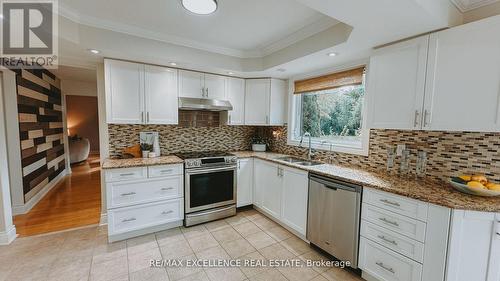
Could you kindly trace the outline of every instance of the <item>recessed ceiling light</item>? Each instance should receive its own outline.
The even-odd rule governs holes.
[[[233,75],[235,73],[231,72],[227,72],[228,75]]]
[[[337,56],[337,53],[333,52],[329,53],[328,52],[328,56],[333,57]]]
[[[172,66],[177,66],[177,63],[173,62],[168,63]]]
[[[98,54],[101,52],[99,50],[93,49],[88,49],[89,52],[93,54]]]
[[[4,18],[3,14],[0,14],[0,19],[3,19]]]
[[[206,15],[214,13],[217,9],[217,1],[215,0],[181,0],[181,2],[184,8],[189,11],[196,14],[202,15]]]

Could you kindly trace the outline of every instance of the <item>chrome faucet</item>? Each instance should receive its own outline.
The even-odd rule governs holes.
[[[313,152],[312,154],[311,138],[311,134],[308,132],[306,132],[301,136],[300,145],[298,146],[302,147],[303,139],[304,137],[308,137],[309,138],[308,155],[308,159],[309,161],[312,160]]]

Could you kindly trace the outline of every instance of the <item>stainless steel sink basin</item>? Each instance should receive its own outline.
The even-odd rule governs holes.
[[[287,156],[285,157],[276,158],[276,160],[282,161],[290,163],[304,162],[304,159],[302,159],[294,157]]]
[[[296,162],[295,164],[303,166],[314,166],[321,165],[324,163],[312,161],[304,161],[302,162]]]

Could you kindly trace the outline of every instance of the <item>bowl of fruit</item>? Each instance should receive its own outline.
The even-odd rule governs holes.
[[[500,196],[500,184],[491,182],[483,175],[461,175],[457,177],[452,177],[450,180],[451,185],[457,190],[466,193],[479,196],[491,197],[494,196]]]

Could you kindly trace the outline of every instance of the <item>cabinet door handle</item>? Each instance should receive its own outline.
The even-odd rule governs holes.
[[[133,176],[135,174],[133,173],[123,173],[119,175],[123,177],[129,176]]]
[[[424,122],[423,126],[425,127],[429,125],[428,119],[429,113],[427,109],[425,109],[424,112],[424,116],[423,120]]]
[[[386,204],[392,205],[393,206],[400,207],[401,205],[397,202],[392,201],[385,199],[380,199],[380,201]]]
[[[417,127],[418,125],[418,120],[419,112],[420,111],[416,110],[414,116],[414,127]]]
[[[121,196],[129,196],[136,195],[136,192],[130,192],[126,193],[122,193]]]
[[[144,112],[141,112],[141,123],[144,123]]]
[[[149,123],[150,121],[149,112],[147,112],[146,115],[146,122]]]
[[[389,267],[385,266],[382,262],[376,262],[376,266],[377,265],[387,271],[393,273],[391,274],[395,274],[395,272],[393,268],[391,267]]]
[[[209,97],[209,89],[207,86],[206,91],[206,97]]]
[[[229,117],[228,115],[229,119],[229,124],[231,124],[231,114],[228,113]]]
[[[174,212],[171,210],[167,211],[164,211],[160,214],[165,215],[170,214]]]
[[[174,170],[172,169],[167,169],[165,170],[161,170],[160,173],[170,173]]]
[[[266,115],[266,117],[265,121],[266,119],[265,123],[268,124],[269,122],[269,116]]]
[[[135,218],[130,218],[122,220],[123,223],[128,222],[134,221],[137,219]]]
[[[389,220],[388,219],[384,217],[385,218],[380,218],[378,219],[388,224],[395,225],[393,226],[399,227],[399,224],[397,222]]]
[[[173,190],[175,188],[171,187],[165,187],[160,189],[163,191]]]
[[[396,246],[398,245],[396,241],[394,240],[389,239],[382,235],[378,235],[377,237],[384,241],[394,245]]]

